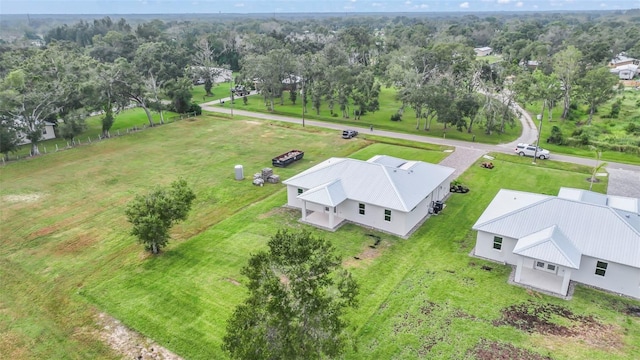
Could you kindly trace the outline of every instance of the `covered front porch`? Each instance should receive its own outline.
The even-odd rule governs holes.
[[[571,269],[533,259],[521,257],[518,262],[514,271],[513,282],[519,284],[546,292],[565,297],[567,296],[571,277]],[[554,270],[549,270],[550,267]]]
[[[337,216],[337,206],[346,200],[346,195],[339,179],[308,190],[296,196],[301,202],[302,222],[327,230],[334,231],[346,220]]]
[[[335,231],[344,223],[345,219],[335,215],[334,211],[330,207],[329,211],[317,211],[307,210],[306,207],[303,207],[302,212],[303,217],[299,220],[302,222],[322,229],[331,231]]]

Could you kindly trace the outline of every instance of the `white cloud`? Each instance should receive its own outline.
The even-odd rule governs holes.
[[[601,2],[600,7],[607,7],[607,4],[603,3],[602,4]]]
[[[497,0],[497,3],[500,4],[506,4],[510,3],[511,0]]]
[[[371,6],[376,7],[380,7],[384,5],[381,3],[375,2],[371,4],[373,5]]]
[[[520,1],[516,3],[516,7],[523,7],[524,5],[525,4],[521,1]]]
[[[421,9],[425,9],[429,8],[429,5],[425,4],[421,4],[420,7]]]
[[[233,5],[236,7],[243,7],[246,5],[243,3],[237,3]]]
[[[409,0],[407,0],[407,2],[406,0],[404,4],[407,5],[411,5],[412,2]]]
[[[355,6],[349,5],[347,5],[342,8],[345,10],[351,10],[355,9]]]
[[[349,0],[354,3],[358,0]]]
[[[459,5],[460,8],[465,8],[463,9],[469,8],[470,4],[469,6],[469,2],[464,2]]]

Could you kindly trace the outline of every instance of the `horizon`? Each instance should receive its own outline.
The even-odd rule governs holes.
[[[425,14],[434,13],[456,13],[460,14],[493,13],[568,12],[603,11],[623,11],[639,9],[631,7],[631,2],[627,0],[584,0],[580,1],[570,0],[385,0],[326,0],[322,2],[311,2],[295,0],[240,0],[222,3],[214,0],[193,0],[189,1],[167,0],[90,0],[86,1],[74,0],[3,0],[0,6],[0,14],[5,15],[188,15],[192,14],[221,15],[302,14],[370,14],[401,13]]]

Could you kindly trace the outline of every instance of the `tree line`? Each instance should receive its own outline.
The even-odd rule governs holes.
[[[184,112],[191,108],[191,89],[194,79],[203,79],[208,95],[225,68],[239,73],[236,82],[259,87],[266,105],[273,110],[276,100],[283,104],[286,93],[293,104],[300,100],[305,111],[319,112],[322,107],[328,108],[333,116],[356,117],[378,110],[381,84],[394,87],[401,105],[393,119],[401,120],[407,108],[413,110],[417,128],[428,131],[434,120],[461,131],[481,127],[486,133],[501,132],[516,121],[512,108],[515,100],[529,102],[544,100],[547,111],[555,105],[560,92],[564,109],[563,118],[568,118],[571,107],[579,101],[589,104],[592,114],[612,93],[605,86],[613,83],[604,70],[608,60],[624,50],[629,56],[640,56],[640,11],[621,13],[535,14],[444,17],[394,16],[293,19],[242,19],[214,22],[191,20],[165,22],[159,19],[131,25],[124,19],[113,21],[109,17],[54,27],[41,37],[47,44],[42,47],[31,47],[19,42],[0,44],[0,119],[1,153],[14,152],[21,136],[31,141],[31,155],[37,155],[45,121],[55,123],[61,136],[72,138],[84,130],[84,118],[98,110],[102,113],[102,136],[107,137],[119,111],[132,103],[144,109],[150,125],[154,125],[152,111],[159,112],[162,123],[163,99],[170,99],[172,110]],[[473,47],[489,46],[502,55],[502,62],[490,63],[474,56]],[[531,60],[537,61],[537,71],[550,79],[535,76],[522,65]],[[539,94],[541,86],[547,86],[546,95]],[[552,82],[535,87],[532,82]],[[27,29],[25,36],[34,37],[33,31]]]

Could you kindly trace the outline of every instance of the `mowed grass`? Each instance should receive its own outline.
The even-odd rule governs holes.
[[[132,269],[132,275],[153,263],[131,236],[123,211],[128,201],[156,185],[165,185],[178,178],[185,178],[194,188],[198,197],[188,220],[174,228],[172,245],[165,254],[179,255],[172,248],[246,207],[281,191],[282,185],[255,187],[249,182],[252,174],[271,164],[272,157],[293,148],[306,150],[305,159],[285,169],[276,169],[276,173],[286,178],[330,156],[345,156],[366,145],[364,140],[345,142],[332,132],[303,131],[256,122],[234,121],[205,116],[193,121],[187,120],[67,151],[9,164],[0,169],[0,234],[0,280],[2,284],[0,320],[0,354],[13,354],[10,358],[90,358],[109,357],[109,351],[90,334],[95,330],[93,315],[96,309],[86,301],[86,291],[114,277],[123,269]],[[243,164],[248,180],[234,181],[234,167]],[[141,280],[151,296],[153,287],[163,284]],[[123,302],[137,292],[132,289],[121,293]],[[171,314],[174,305],[164,304],[164,315]],[[181,278],[169,271],[158,275]],[[127,324],[135,323],[131,318],[121,318]],[[141,307],[136,313],[143,314]]]
[[[360,120],[354,120],[353,112],[358,107],[350,106],[351,113],[349,119],[343,119],[337,103],[334,108],[334,113],[338,113],[337,117],[332,116],[326,100],[321,104],[319,114],[313,109],[310,100],[307,106],[306,118],[356,126],[366,127],[372,125],[377,129],[381,129],[409,133],[414,133],[429,136],[461,140],[472,141],[475,134],[476,141],[491,144],[507,143],[516,139],[521,132],[521,124],[517,120],[514,127],[507,126],[503,134],[495,132],[491,135],[486,134],[480,125],[474,124],[471,133],[467,133],[466,128],[459,132],[455,127],[444,129],[443,125],[433,119],[430,131],[423,131],[424,119],[422,119],[419,126],[420,130],[416,130],[416,123],[415,113],[410,107],[406,107],[401,121],[394,122],[389,119],[401,108],[401,102],[396,99],[397,89],[382,86],[379,98],[380,110],[364,114]],[[298,96],[295,106],[289,99],[289,92],[284,92],[284,105],[280,105],[280,98],[274,100],[274,114],[300,117],[302,113],[301,96]],[[242,99],[237,99],[233,105],[238,109],[266,113],[270,113],[261,95],[248,96],[247,106],[243,103]]]
[[[95,312],[104,311],[188,359],[226,358],[220,347],[226,320],[246,294],[240,270],[251,254],[265,248],[267,239],[279,228],[307,229],[332,241],[361,286],[360,307],[346,316],[354,335],[354,346],[345,357],[350,359],[395,358],[463,358],[481,338],[496,339],[560,359],[632,359],[640,357],[640,320],[618,312],[612,304],[636,303],[580,286],[571,302],[529,293],[506,283],[510,268],[468,257],[476,238],[470,228],[500,187],[556,194],[560,186],[588,187],[589,168],[546,161],[532,167],[530,160],[497,153],[493,171],[474,166],[459,178],[472,189],[468,194],[452,194],[443,213],[431,218],[408,241],[348,224],[334,233],[317,230],[298,223],[300,212],[283,208],[286,198],[283,184],[255,187],[250,184],[251,175],[270,164],[270,158],[292,148],[304,149],[306,158],[285,169],[273,169],[285,179],[331,156],[352,156],[363,160],[378,153],[436,162],[446,155],[441,149],[368,142],[360,138],[345,141],[330,131],[264,122],[201,117],[66,152],[12,164],[0,169],[2,209],[0,220],[0,279],[5,290],[0,293],[0,354],[12,354],[11,358],[109,358],[113,356],[95,336]],[[182,176],[193,186],[198,197],[188,220],[174,229],[171,245],[159,257],[148,256],[129,234],[123,211],[130,198],[156,184],[167,184]],[[577,339],[558,339],[491,325],[504,307],[529,300],[565,306],[579,314],[593,315],[600,321],[610,325],[620,339],[615,349]],[[233,181],[233,169],[236,164],[244,165],[246,180]],[[371,235],[380,236],[383,241],[375,250],[368,247],[373,243]],[[594,185],[595,191],[605,191],[606,181]],[[481,270],[484,264],[494,267],[492,271]]]
[[[115,120],[110,131],[111,136],[123,135],[134,128],[140,129],[149,125],[145,112],[142,108],[127,109],[115,115]],[[82,144],[86,144],[97,141],[102,133],[102,119],[105,115],[96,115],[86,119],[87,129],[80,135],[74,139],[76,143]],[[66,148],[67,144],[72,145],[71,142],[61,137],[40,142],[39,147],[41,154],[56,152],[56,145],[58,150],[62,150]],[[15,159],[16,155],[22,158],[30,155],[31,144],[25,144],[20,147],[16,154],[10,152],[10,158]],[[163,115],[165,123],[179,115],[169,111],[163,111]],[[161,117],[159,113],[152,111],[152,118],[155,124],[160,124]]]

